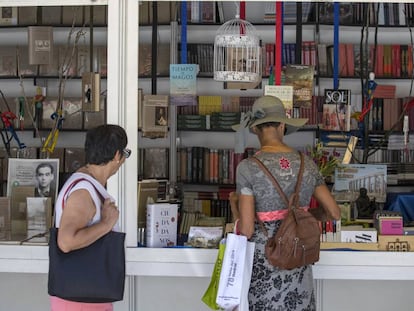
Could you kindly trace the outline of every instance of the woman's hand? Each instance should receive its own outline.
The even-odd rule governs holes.
[[[101,222],[108,226],[109,230],[110,232],[115,225],[118,220],[119,216],[119,211],[115,203],[110,200],[111,199],[106,199],[103,204],[101,208]]]

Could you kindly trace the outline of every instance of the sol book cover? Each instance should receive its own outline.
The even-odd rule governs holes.
[[[351,93],[350,90],[344,89],[340,89],[336,90],[332,89],[325,89],[324,97],[325,99],[323,106],[322,129],[326,130],[339,131],[350,131],[350,121],[351,105],[350,101],[351,97]]]

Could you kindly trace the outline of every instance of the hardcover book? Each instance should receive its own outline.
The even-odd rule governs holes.
[[[33,236],[45,234],[51,226],[52,222],[52,207],[51,198],[43,197],[27,197],[27,238],[31,238],[30,241],[33,242],[47,242],[47,236],[37,237]]]
[[[35,186],[13,186],[10,190],[9,195],[11,198],[11,240],[21,240],[26,238],[27,234],[27,210],[26,197],[34,197],[35,193]],[[8,180],[11,182],[12,178]]]
[[[78,46],[77,49],[77,75],[81,77],[84,73],[89,72],[91,71],[90,56],[90,51],[88,46]]]
[[[178,206],[177,204],[163,203],[155,203],[151,204],[147,204],[146,213],[147,218],[146,231],[146,246],[154,248],[165,247],[171,247],[177,245],[177,216]]]
[[[139,44],[138,59],[138,72],[139,76],[152,76],[152,49],[151,44],[147,44],[143,43],[144,44]],[[170,44],[160,43],[157,47],[157,70],[156,75],[169,75],[170,57]]]
[[[28,36],[29,58],[29,65],[51,64],[53,61],[53,28],[46,26],[28,26]]]
[[[197,75],[199,71],[199,65],[195,64],[170,64],[170,101],[172,105],[197,105]]]
[[[324,98],[325,96],[325,101],[323,105],[323,116],[322,129],[326,130],[341,131],[350,131],[350,124],[351,102],[350,104],[351,96],[351,90],[340,89],[336,90],[332,89],[325,89]]]
[[[311,107],[312,103],[313,88],[314,66],[312,65],[297,65],[287,64],[285,71],[286,80],[285,85],[293,85],[293,107]]]
[[[143,116],[143,125],[142,130],[144,135],[149,135],[159,137],[163,137],[166,135],[168,128],[168,107],[169,99],[167,95],[144,95]]]
[[[100,98],[101,82],[99,73],[91,72],[83,72],[82,77],[82,92],[83,90],[82,99],[82,110],[92,112],[99,112],[100,108]]]
[[[375,198],[377,203],[384,202],[386,198],[387,178],[387,165],[383,164],[342,164],[336,168],[335,172],[333,193],[337,201],[344,201],[348,202],[355,201],[359,195],[360,188],[363,187],[367,189],[367,194],[371,199]]]
[[[151,178],[160,179],[164,179],[168,178],[169,160],[169,153],[167,148],[145,148],[143,154],[143,170],[144,168],[143,177],[145,179],[153,179]]]
[[[157,180],[154,179],[146,180],[145,179],[138,182],[138,212],[137,214],[138,228],[146,228],[146,221],[147,217],[146,214],[146,210],[147,204],[156,203],[158,196],[158,188],[159,184]]]
[[[285,108],[288,117],[292,117],[293,109],[293,86],[289,85],[265,85],[265,88],[264,95],[270,95],[279,98],[282,102]]]

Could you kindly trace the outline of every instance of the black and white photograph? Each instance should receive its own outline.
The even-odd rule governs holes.
[[[35,197],[50,197],[53,205],[56,199],[58,184],[58,177],[59,159],[21,159],[9,158],[8,172],[7,195],[11,196],[13,187],[22,186],[31,186],[35,187]]]

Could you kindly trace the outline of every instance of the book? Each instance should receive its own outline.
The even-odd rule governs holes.
[[[140,1],[138,7],[138,19],[139,25],[145,25],[149,24],[149,6],[150,2],[148,1]]]
[[[105,46],[97,46],[94,51],[96,53],[97,57],[97,71],[102,77],[106,77],[107,75],[107,68],[108,64],[107,59],[107,47]]]
[[[282,102],[284,106],[286,111],[286,115],[289,117],[293,117],[293,86],[289,85],[265,85],[264,95],[268,95],[273,96],[279,98]]]
[[[142,129],[144,137],[150,135],[150,136],[163,137],[166,135],[168,128],[168,109],[169,99],[168,95],[144,95],[143,114],[143,124]]]
[[[73,56],[72,54],[72,50],[70,47],[64,46],[59,46],[57,47],[59,60],[58,63],[58,71],[60,74],[61,72],[63,76],[70,76],[72,77],[77,75],[77,55],[76,50]]]
[[[199,65],[195,64],[170,64],[170,103],[173,105],[197,105],[197,75],[199,71]]]
[[[152,179],[144,179],[139,181],[138,182],[138,211],[137,215],[138,219],[137,218],[138,224],[138,228],[146,228],[146,208],[147,204],[156,203],[158,196],[158,188],[159,184],[158,180]]]
[[[29,62],[29,56],[30,58],[29,51],[27,47],[28,46],[18,46],[17,49],[17,62],[18,76],[24,77],[31,76],[36,76],[37,74],[37,66],[35,65],[31,65]]]
[[[17,76],[17,49],[16,47],[8,46],[3,46],[0,50],[0,76]]]
[[[0,7],[0,14],[1,12],[0,19],[0,25],[17,25],[18,23],[18,7],[2,6],[4,7]]]
[[[147,77],[152,75],[152,49],[151,44],[144,43],[140,43],[138,47],[138,72],[139,76]],[[167,43],[158,43],[157,46],[157,66],[156,75],[169,75],[170,59],[170,45]]]
[[[41,9],[42,13],[42,17],[41,24],[50,26],[63,24],[62,23],[62,6],[42,6]]]
[[[10,197],[0,197],[0,241],[9,240],[11,239],[11,206]]]
[[[145,148],[143,154],[143,179],[167,179],[169,175],[169,153],[167,148]]]
[[[100,96],[100,105],[99,112],[86,112],[88,111],[83,112],[83,129],[87,130],[98,126],[106,123],[106,97],[104,96]],[[78,112],[82,115],[82,111]]]
[[[334,18],[334,4],[329,2],[323,2],[319,4],[319,23],[333,24]],[[348,25],[352,24],[353,20],[353,4],[351,3],[340,3],[340,9],[339,7],[340,12],[339,17],[339,23],[344,25]]]
[[[77,62],[76,60],[77,68],[77,75],[82,77],[84,73],[93,71],[92,70],[90,60],[90,50],[88,46],[84,46],[78,45],[77,48]]]
[[[147,204],[146,213],[146,246],[154,248],[165,247],[171,247],[177,245],[177,226],[178,206],[177,204],[163,203],[153,203]]]
[[[10,191],[11,203],[11,240],[21,240],[26,238],[27,230],[27,210],[26,197],[34,197],[35,191],[35,186],[13,186]]]
[[[47,238],[46,236],[36,237],[34,236],[44,234],[49,231],[52,224],[52,204],[51,198],[43,197],[26,197],[27,211],[27,238],[30,238],[30,242],[48,242]]]
[[[62,24],[66,26],[73,26],[71,25],[78,26],[82,26],[84,21],[84,6],[62,6]]]
[[[107,25],[107,6],[103,5],[97,5],[95,6],[90,6],[92,7],[86,6],[84,8],[84,24],[86,25],[90,25],[92,21],[93,26],[103,26]],[[93,14],[92,19],[91,21],[90,14],[90,8],[93,8]]]
[[[341,164],[336,168],[334,177],[335,183],[333,193],[337,201],[344,201],[348,202],[355,201],[359,194],[360,188],[362,187],[368,189],[367,193],[370,198],[375,198],[377,203],[385,202],[386,197],[387,175],[387,165],[383,164]]]
[[[311,107],[312,103],[313,88],[314,66],[312,65],[299,65],[287,64],[285,71],[285,77],[286,81],[285,84],[293,86],[293,107]]]
[[[325,101],[323,105],[323,116],[322,129],[326,130],[345,131],[350,131],[350,124],[351,102],[350,104],[351,96],[351,90],[341,89],[336,90],[332,89],[325,89],[324,95],[325,97]]]
[[[100,74],[93,72],[83,72],[82,77],[82,91],[83,91],[81,103],[82,103],[82,111],[86,111],[99,112],[100,108],[100,101],[101,85]]]
[[[36,25],[37,23],[37,12],[38,8],[36,7],[18,7],[18,24],[22,26]]]
[[[39,75],[43,77],[57,77],[59,74],[59,48],[55,47],[53,50],[51,63],[47,64],[42,64],[38,65],[39,69]]]
[[[53,61],[53,28],[48,26],[27,26],[28,32],[28,37],[29,59],[29,65],[51,64]]]

